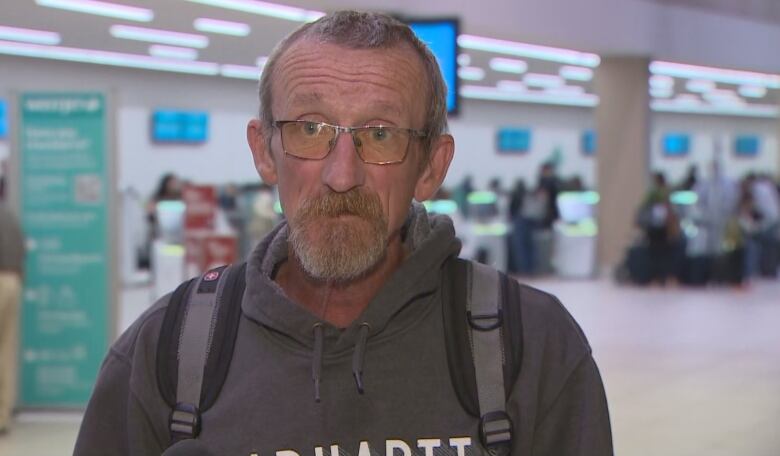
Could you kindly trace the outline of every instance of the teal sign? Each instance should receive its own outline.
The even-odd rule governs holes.
[[[111,263],[109,237],[110,172],[107,130],[107,109],[105,96],[99,93],[24,93],[19,98],[19,124],[20,204],[22,224],[27,238],[26,284],[23,294],[21,351],[21,403],[25,406],[82,406],[87,402],[108,343],[109,314],[111,307]]]

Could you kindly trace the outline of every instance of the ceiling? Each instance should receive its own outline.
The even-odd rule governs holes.
[[[776,0],[648,0],[655,3],[666,5],[679,6],[700,9],[725,15],[741,17],[757,21],[762,21],[776,24],[780,24],[780,1]]]
[[[308,18],[321,14],[316,10],[264,3],[254,0],[117,0],[134,8],[130,13],[147,14],[143,20],[121,19],[46,6],[71,0],[20,0],[0,10],[0,54],[94,63],[256,80],[259,73],[258,61],[270,53],[274,44]],[[489,37],[460,35],[460,95],[469,98],[593,107],[599,102],[593,92],[591,76],[600,59],[595,54],[495,40]],[[654,109],[662,111],[692,112],[777,118],[780,104],[780,76],[658,63],[651,67],[654,77],[651,81]],[[672,0],[648,0],[657,3],[721,9],[731,14],[760,14],[780,20],[780,1]],[[117,26],[155,29],[189,35],[200,42],[164,47],[163,51],[176,51],[188,54],[187,58],[150,56],[150,51],[160,52],[159,44],[149,41],[121,38]],[[204,18],[237,23],[249,28],[244,37],[196,30],[195,20]],[[38,38],[49,44],[23,43],[8,27],[53,32]],[[256,12],[269,4],[271,9],[262,14]],[[314,3],[291,0],[299,5]],[[222,2],[222,7],[213,6],[214,2]],[[335,0],[326,2],[331,7]]]

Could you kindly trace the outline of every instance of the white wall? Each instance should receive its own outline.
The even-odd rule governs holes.
[[[257,109],[256,83],[222,78],[184,75],[0,56],[0,96],[7,96],[11,90],[105,90],[116,94],[117,112],[118,188],[133,187],[142,195],[150,195],[162,173],[173,171],[185,178],[204,183],[254,182],[258,180],[245,139],[245,125]],[[461,114],[449,123],[456,142],[456,153],[445,186],[454,186],[467,174],[473,175],[477,186],[483,188],[491,177],[500,177],[505,188],[511,187],[517,178],[523,178],[528,186],[535,183],[539,165],[550,157],[554,148],[560,147],[563,154],[560,174],[565,177],[580,175],[586,185],[593,187],[596,181],[595,159],[580,154],[581,132],[593,127],[593,110],[584,108],[463,100]],[[689,161],[664,158],[660,152],[660,136],[667,131],[687,131],[693,134],[691,161],[699,163],[702,171],[710,159],[712,138],[737,133],[756,133],[762,136],[763,153],[756,159],[733,159],[729,152],[725,162],[727,172],[737,177],[749,169],[760,169],[778,172],[777,120],[750,119],[697,115],[663,114],[655,113],[653,117],[651,169],[665,170],[671,180],[679,179],[687,168]],[[148,133],[150,112],[156,108],[204,109],[210,112],[210,137],[207,143],[194,146],[153,144]],[[495,150],[495,133],[502,126],[528,127],[533,131],[531,151],[522,155],[499,155]],[[8,147],[8,142],[0,142],[0,157]]]

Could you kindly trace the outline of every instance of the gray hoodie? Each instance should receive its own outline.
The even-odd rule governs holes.
[[[235,350],[225,384],[215,405],[203,414],[203,429],[199,439],[217,456],[263,456],[478,455],[478,421],[463,410],[452,387],[444,343],[441,305],[442,263],[461,249],[449,218],[430,218],[418,206],[411,211],[405,238],[411,254],[352,325],[345,329],[333,327],[290,300],[272,279],[274,268],[287,256],[287,226],[281,223],[258,247],[247,264],[247,285]],[[524,338],[522,369],[507,404],[515,426],[514,455],[612,455],[610,427],[603,387],[584,334],[555,297],[521,286]],[[158,393],[155,369],[156,344],[167,301],[165,297],[137,320],[110,349],[102,368],[77,441],[74,455],[158,455],[167,447],[169,408]],[[363,369],[364,394],[359,394],[353,375],[353,359],[356,349],[365,350]],[[321,364],[320,401],[316,403],[313,366]],[[322,337],[322,360],[316,355],[315,338]],[[323,328],[316,337],[315,327]]]

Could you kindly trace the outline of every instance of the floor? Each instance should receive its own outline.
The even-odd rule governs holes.
[[[589,338],[604,379],[611,411],[616,455],[625,456],[780,456],[780,281],[759,281],[744,289],[635,288],[616,285],[607,280],[573,281],[550,279],[531,281],[533,285],[558,295],[582,326]],[[0,437],[0,456],[40,455],[54,456],[71,454],[80,416],[72,413],[38,413],[20,414],[11,433]],[[146,305],[149,290],[127,290],[120,324],[123,328]]]

